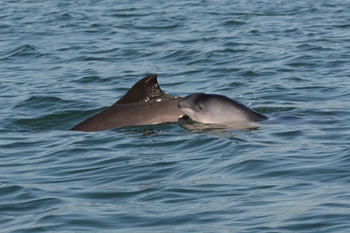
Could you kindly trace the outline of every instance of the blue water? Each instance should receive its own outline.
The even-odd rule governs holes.
[[[0,216],[1,232],[350,232],[350,5],[349,1],[166,1],[55,1],[3,0],[0,5],[1,137],[0,184],[1,206]],[[128,127],[93,133],[67,131],[72,126],[113,104],[138,80],[150,73],[157,73],[160,87],[168,94],[182,96],[197,92],[214,93],[228,96],[272,118],[271,123],[265,124],[256,130],[216,130],[192,128],[173,123],[148,126]],[[290,120],[289,116],[295,117],[299,120]]]

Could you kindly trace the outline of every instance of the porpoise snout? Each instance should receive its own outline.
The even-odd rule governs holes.
[[[178,106],[180,109],[185,107],[185,103],[186,103],[184,100],[184,98],[182,99],[178,102]]]
[[[191,99],[191,95],[184,97],[178,102],[178,106],[180,109],[183,108],[190,108],[192,107],[191,102],[192,102]]]

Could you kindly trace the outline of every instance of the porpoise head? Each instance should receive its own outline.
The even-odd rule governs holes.
[[[228,124],[245,123],[261,121],[267,119],[267,117],[254,111],[242,104],[225,96],[212,94],[197,93],[185,97],[179,101],[178,106],[181,111],[194,121],[203,123],[208,124]]]

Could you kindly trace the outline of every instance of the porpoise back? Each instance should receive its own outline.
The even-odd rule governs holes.
[[[178,102],[181,98],[176,96],[166,95],[161,89],[157,81],[157,75],[151,74],[138,81],[128,92],[110,107],[103,111],[94,115],[75,126],[71,128],[71,130],[82,131],[100,131],[119,127],[137,125],[147,125],[168,122],[177,122],[180,116],[184,115],[178,107]]]

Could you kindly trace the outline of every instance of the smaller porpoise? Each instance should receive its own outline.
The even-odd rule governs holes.
[[[180,100],[178,104],[179,109],[184,113],[191,119],[196,122],[207,124],[230,125],[238,124],[245,125],[249,125],[252,123],[267,120],[268,117],[256,112],[244,105],[236,101],[225,96],[213,94],[196,93],[185,97]]]

